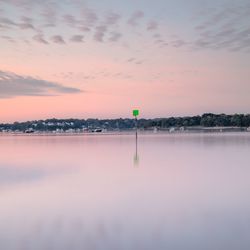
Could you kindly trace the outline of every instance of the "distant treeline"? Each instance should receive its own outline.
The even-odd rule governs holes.
[[[8,130],[15,131],[25,131],[31,129],[38,131],[54,131],[59,129],[65,131],[71,129],[89,129],[100,128],[110,130],[118,130],[133,129],[135,126],[135,119],[124,119],[120,118],[121,119],[55,119],[39,120],[23,122],[17,122],[10,124],[0,124],[0,131],[4,131]],[[250,114],[245,115],[243,114],[236,114],[232,115],[207,113],[200,116],[180,117],[159,118],[151,119],[138,119],[138,127],[142,129],[149,129],[155,127],[159,128],[182,127],[192,127],[196,126],[207,127],[250,127]]]

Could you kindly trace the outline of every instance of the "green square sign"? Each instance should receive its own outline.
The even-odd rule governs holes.
[[[139,110],[133,110],[133,116],[135,116],[135,117],[139,115]]]

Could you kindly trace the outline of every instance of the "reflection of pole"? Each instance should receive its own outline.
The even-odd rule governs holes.
[[[138,158],[138,141],[137,130],[136,133],[136,153],[135,156],[137,160]]]
[[[138,148],[138,130],[137,117],[135,117],[135,121],[136,133],[136,147],[134,159],[134,166],[137,166],[139,163]]]
[[[136,159],[138,159],[137,149],[138,139],[138,130],[137,117],[135,117],[136,127]]]

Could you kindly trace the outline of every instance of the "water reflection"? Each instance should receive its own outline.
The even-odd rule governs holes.
[[[110,135],[54,137],[0,137],[0,249],[7,250],[48,250],[78,249],[89,250],[93,249],[156,250],[200,250],[250,250],[250,212],[249,183],[250,171],[249,162],[250,134],[202,135],[155,135],[139,134],[139,145],[136,144],[134,134],[129,135]],[[138,145],[140,153],[140,167],[135,171],[131,157],[131,152],[138,156]]]
[[[139,162],[138,147],[138,137],[137,132],[136,130],[135,143],[135,147],[134,162],[134,167],[138,167],[139,166]]]
[[[42,169],[38,169],[34,168],[34,169],[21,168],[17,168],[9,166],[5,166],[7,167],[0,167],[0,187],[2,187],[5,185],[11,185],[21,183],[26,183],[32,181],[39,180],[45,177],[47,175],[46,174]]]

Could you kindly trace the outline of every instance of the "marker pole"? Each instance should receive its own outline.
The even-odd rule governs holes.
[[[137,165],[139,160],[138,153],[137,145],[138,143],[138,122],[137,117],[139,114],[139,110],[135,109],[134,111],[133,109],[133,115],[135,119],[135,128],[136,144],[136,150],[134,160],[135,167]]]
[[[136,143],[137,145],[138,132],[138,125],[137,116],[135,117],[136,131]]]

